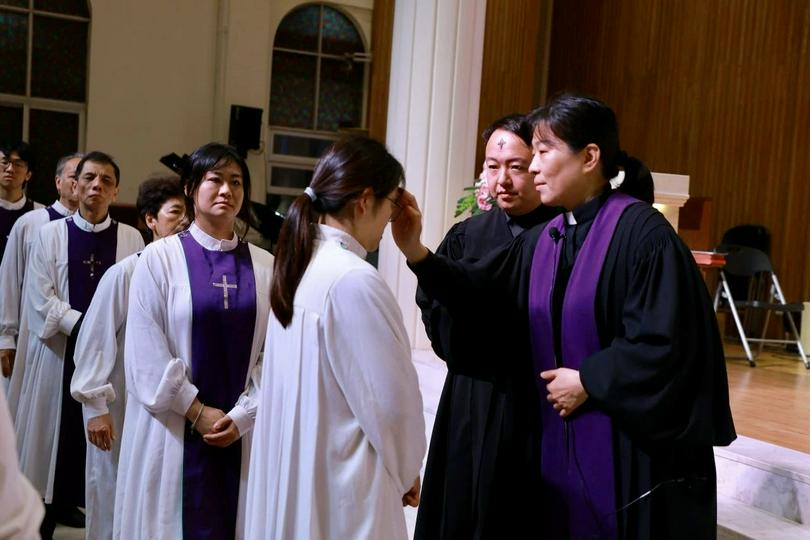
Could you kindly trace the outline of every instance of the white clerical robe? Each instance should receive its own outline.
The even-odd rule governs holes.
[[[48,504],[52,501],[61,412],[62,390],[62,377],[67,339],[82,314],[70,307],[68,275],[68,229],[66,220],[58,220],[42,226],[33,247],[25,279],[24,310],[29,331],[25,361],[25,367],[15,421],[21,468]],[[142,249],[144,245],[142,237],[136,229],[128,225],[119,223],[117,233],[116,262]],[[101,223],[94,225],[86,221],[77,212],[72,219],[80,229],[91,232],[101,232],[113,224],[109,216]]]
[[[0,539],[28,539],[39,538],[39,529],[44,511],[39,495],[26,478],[19,470],[14,430],[7,406],[4,391],[0,388]]]
[[[182,529],[182,502],[185,414],[199,391],[189,379],[191,372],[192,300],[185,254],[179,237],[173,236],[151,243],[141,255],[132,278],[126,327],[125,360],[126,387],[128,395],[116,490],[114,538],[180,538]],[[236,536],[241,539],[244,528],[244,493],[247,483],[251,436],[257,405],[257,391],[261,374],[261,352],[270,308],[269,299],[273,262],[273,255],[253,245],[249,245],[256,286],[256,317],[245,390],[228,414],[237,426],[242,437],[240,496]],[[215,240],[193,224],[188,230],[203,248],[214,251],[229,251],[237,246],[236,240]]]
[[[321,224],[313,256],[296,292],[293,319],[286,329],[272,316],[268,326],[260,404],[254,431],[247,505],[247,538],[286,539],[405,539],[407,535],[402,499],[417,479],[426,447],[422,400],[399,305],[378,272],[364,260],[366,252],[353,236]]]
[[[124,421],[126,394],[124,383],[124,355],[125,327],[130,283],[139,255],[133,254],[109,268],[100,280],[77,337],[74,359],[76,365],[70,388],[72,397],[82,403],[85,428],[89,419],[109,413],[112,418],[114,440],[110,451],[104,451],[87,441],[85,492],[86,524],[86,538],[108,539],[112,537],[116,478],[120,451],[120,444]]]
[[[24,316],[21,312],[25,272],[35,238],[40,228],[52,220],[47,208],[38,208],[23,215],[15,223],[9,235],[0,270],[0,349],[17,349],[16,356],[17,361],[10,379],[4,379],[4,386],[7,391],[7,398],[12,417],[16,414],[16,408],[24,370],[25,346],[27,339],[27,329]],[[74,214],[58,200],[50,207],[63,217]]]

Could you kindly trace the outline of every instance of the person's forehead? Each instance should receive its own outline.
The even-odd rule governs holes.
[[[82,168],[82,175],[88,172],[101,173],[107,173],[110,175],[114,175],[114,169],[111,164],[88,160],[84,164]]]
[[[530,149],[522,138],[511,132],[503,130],[496,130],[490,137],[487,143],[487,155],[496,154],[500,155],[507,152],[511,154],[515,154],[519,155],[523,153],[530,153]]]
[[[170,208],[176,206],[181,207],[185,207],[185,200],[179,197],[172,196],[162,201],[161,208]]]

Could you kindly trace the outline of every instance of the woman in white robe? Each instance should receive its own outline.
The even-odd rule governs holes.
[[[128,395],[116,490],[114,539],[201,537],[187,520],[193,511],[198,519],[219,519],[226,506],[233,507],[234,524],[219,537],[242,538],[242,496],[234,493],[231,497],[222,485],[203,485],[190,494],[187,486],[187,444],[199,447],[199,436],[209,445],[225,452],[241,437],[241,460],[235,477],[239,494],[246,488],[250,438],[257,406],[255,394],[261,371],[260,353],[269,311],[269,289],[274,259],[268,252],[239,240],[234,231],[234,219],[248,210],[250,179],[246,163],[232,148],[211,143],[195,151],[183,176],[189,207],[193,208],[195,221],[186,232],[154,242],[143,251],[132,278],[126,328],[125,372]],[[209,345],[238,342],[247,345],[248,360],[237,399],[224,410],[207,402],[202,390],[218,383],[210,374],[207,378],[194,378],[199,359],[194,358],[197,315],[195,297],[203,289],[216,292],[223,310],[238,308],[238,301],[250,301],[255,308],[255,323],[227,336],[225,331],[208,333]],[[215,259],[230,254],[245,253],[250,274],[256,279],[254,297],[239,296],[240,290],[249,291],[245,284],[218,274],[201,283],[193,279],[194,273],[207,265],[188,264],[191,246],[203,257]],[[220,510],[210,513],[188,505],[187,497],[219,498]],[[226,361],[208,368],[222,373],[224,382],[233,358],[221,358]]]
[[[107,539],[112,538],[116,478],[125,408],[124,359],[125,327],[131,277],[140,254],[134,254],[109,268],[100,281],[77,338],[74,356],[75,369],[71,383],[71,396],[82,404],[83,414],[88,442],[86,456],[85,489],[86,537],[93,539]],[[182,231],[188,226],[183,193],[179,178],[175,175],[151,177],[140,185],[135,207],[155,240]]]
[[[280,235],[271,298],[273,313],[267,331],[263,383],[252,452],[247,505],[247,538],[365,539],[370,538],[404,539],[407,535],[403,506],[418,504],[419,473],[426,446],[422,403],[408,339],[395,298],[374,267],[364,260],[368,251],[376,250],[387,222],[396,218],[399,187],[404,178],[402,167],[381,143],[364,137],[349,137],[336,142],[320,160],[308,189],[292,203]]]

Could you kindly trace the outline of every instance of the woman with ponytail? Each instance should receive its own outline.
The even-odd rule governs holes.
[[[537,537],[554,539],[577,538],[714,538],[716,534],[716,478],[712,446],[729,444],[736,437],[730,412],[724,356],[709,295],[690,252],[660,212],[651,207],[653,179],[644,164],[621,151],[614,111],[597,99],[564,94],[528,115],[533,127],[533,159],[530,169],[543,204],[563,208],[564,214],[519,236],[510,246],[474,264],[452,261],[430,253],[420,242],[420,215],[412,197],[403,197],[404,213],[393,227],[394,238],[419,279],[419,285],[453,313],[490,308],[488,299],[511,299],[512,308],[523,316],[526,331],[516,339],[526,339],[540,403],[541,430],[540,506],[537,510]],[[617,190],[610,184],[622,168],[625,176]]]
[[[269,313],[269,289],[274,259],[269,253],[239,239],[234,229],[237,217],[247,218],[250,198],[250,173],[244,160],[233,148],[212,142],[195,150],[181,176],[192,224],[186,231],[153,242],[141,253],[132,277],[127,317],[124,366],[128,396],[116,490],[114,528],[114,538],[244,538],[244,491],[247,483],[251,432],[256,414],[263,339]]]
[[[336,141],[320,159],[308,188],[292,203],[280,233],[270,298],[273,314],[267,327],[263,380],[253,444],[247,502],[247,538],[379,538],[404,539],[407,535],[402,505],[417,505],[419,494],[419,472],[425,449],[425,434],[421,400],[409,342],[395,298],[374,267],[364,261],[368,252],[377,250],[386,225],[399,217],[404,172],[401,166],[382,144],[366,137],[352,136]]]

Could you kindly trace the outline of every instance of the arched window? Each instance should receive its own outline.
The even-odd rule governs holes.
[[[323,4],[305,4],[290,11],[282,20],[276,32],[273,49],[270,99],[269,104],[270,142],[268,156],[268,205],[284,214],[289,204],[309,183],[317,158],[341,131],[360,130],[365,129],[365,109],[368,80],[366,65],[369,60],[363,38],[351,19],[336,8]]]
[[[57,196],[52,180],[56,162],[61,156],[78,150],[84,146],[84,133],[86,106],[88,48],[90,13],[87,0],[0,0],[0,50],[3,54],[0,69],[0,141],[26,140],[33,146],[37,156],[35,176],[28,188],[28,196],[40,202],[49,203]]]

